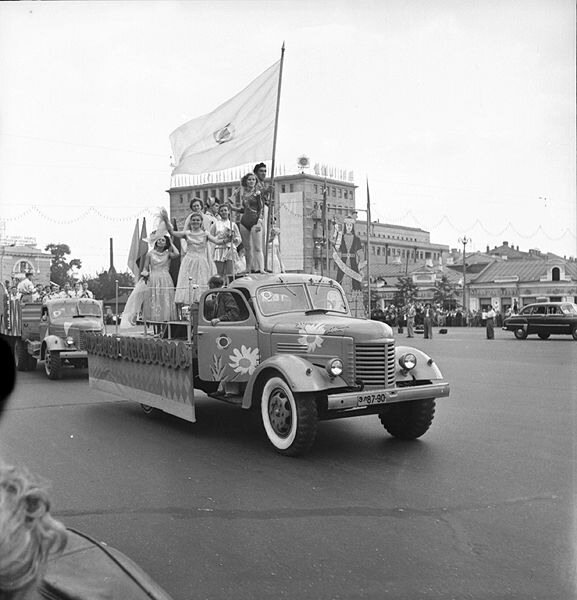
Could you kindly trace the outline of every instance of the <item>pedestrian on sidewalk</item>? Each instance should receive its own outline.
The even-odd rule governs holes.
[[[494,328],[496,313],[493,307],[491,305],[486,313],[486,333],[487,339],[494,339]]]

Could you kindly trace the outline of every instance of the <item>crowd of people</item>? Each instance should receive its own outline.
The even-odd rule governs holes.
[[[432,327],[487,327],[487,338],[494,339],[494,327],[501,327],[504,319],[517,312],[516,305],[509,308],[503,314],[497,307],[489,306],[482,309],[471,311],[463,311],[459,308],[447,309],[438,304],[427,302],[410,302],[404,306],[388,305],[384,309],[378,308],[374,309],[371,314],[371,319],[384,322],[397,329],[398,333],[403,333],[406,326],[407,330],[407,337],[413,337],[415,328],[423,328],[425,338],[433,337]]]
[[[33,281],[33,272],[27,272],[23,278],[17,283],[15,282],[5,281],[5,286],[9,293],[10,299],[19,300],[26,302],[46,302],[47,300],[59,298],[94,298],[93,292],[89,290],[89,285],[87,281],[82,282],[78,281],[72,283],[66,282],[62,287],[54,282],[48,285],[36,284]]]
[[[265,224],[273,190],[266,182],[267,167],[263,162],[254,166],[253,172],[245,174],[227,202],[222,204],[217,198],[211,198],[204,204],[200,198],[193,198],[190,202],[190,213],[184,221],[182,229],[178,229],[171,223],[165,208],[159,213],[157,226],[147,240],[151,247],[145,258],[138,282],[125,307],[122,323],[126,326],[134,323],[139,314],[147,322],[165,322],[184,318],[187,313],[186,308],[198,303],[202,293],[208,289],[210,278],[218,274],[225,282],[245,273],[265,273],[265,265],[270,272],[283,272],[278,243],[278,228],[273,227],[265,240]],[[171,266],[175,260],[180,260],[177,276],[173,278]],[[268,247],[269,252],[267,265],[263,250]]]

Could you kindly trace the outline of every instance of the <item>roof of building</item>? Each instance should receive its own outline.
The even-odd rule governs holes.
[[[445,275],[450,283],[456,284],[460,282],[462,277],[460,273],[452,269],[440,265],[432,266],[427,266],[426,262],[421,261],[417,263],[412,263],[407,266],[403,263],[391,263],[378,266],[378,272],[372,272],[372,277],[380,277],[385,279],[387,287],[396,286],[399,279],[405,277],[418,273],[434,273],[439,277]]]
[[[487,266],[473,281],[476,284],[493,282],[497,279],[512,277],[517,277],[520,282],[535,282],[546,276],[551,264],[544,260],[524,259],[526,260],[496,261]],[[569,277],[574,281],[577,281],[577,263],[571,262],[565,262],[565,275]]]

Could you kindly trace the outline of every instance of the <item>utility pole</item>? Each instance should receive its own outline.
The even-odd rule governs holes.
[[[471,238],[467,238],[467,236],[462,236],[464,237],[458,239],[459,243],[463,244],[463,268],[462,266],[463,274],[463,305],[464,317],[466,318],[467,314],[466,295],[466,261],[465,263],[466,248],[467,244],[471,242]]]
[[[322,189],[323,195],[323,206],[322,210],[323,226],[323,238],[324,257],[326,262],[325,266],[326,270],[326,275],[330,278],[330,273],[329,236],[328,217],[327,194],[328,191],[326,177],[325,178]],[[321,253],[321,262],[323,258],[323,256]],[[321,268],[321,273],[323,270]]]

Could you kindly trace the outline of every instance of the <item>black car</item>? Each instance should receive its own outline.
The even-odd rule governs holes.
[[[544,302],[527,305],[520,312],[505,319],[503,326],[504,330],[513,331],[516,339],[524,339],[531,334],[536,334],[542,339],[547,339],[552,334],[559,334],[572,335],[573,339],[577,340],[577,304],[562,302]]]

